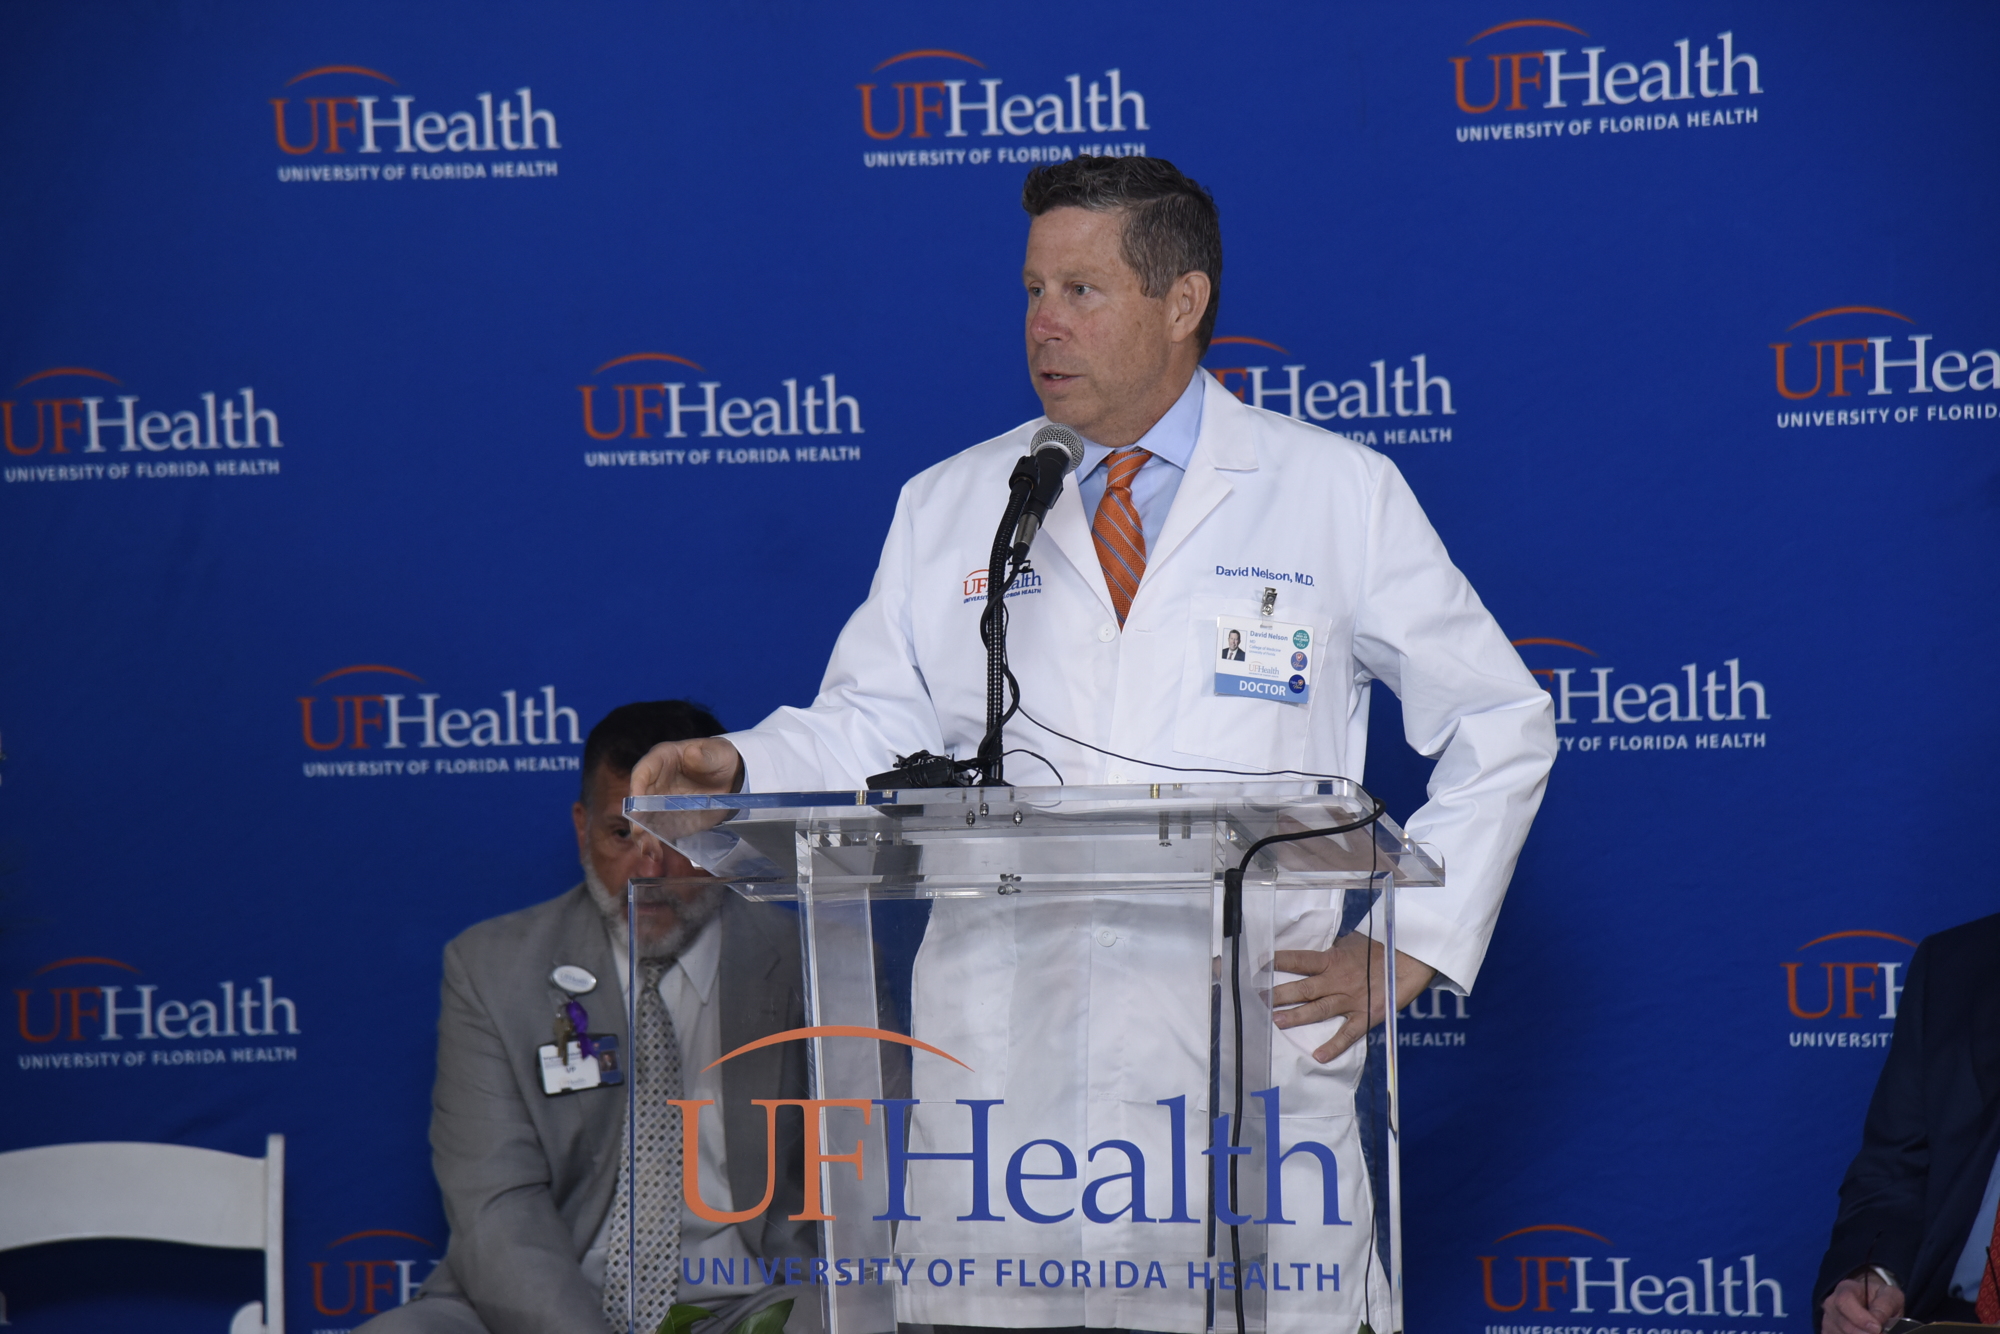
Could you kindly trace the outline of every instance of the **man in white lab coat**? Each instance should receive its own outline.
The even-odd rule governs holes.
[[[751,731],[659,747],[633,771],[633,793],[856,789],[902,754],[975,752],[984,730],[985,652],[964,580],[984,568],[1012,469],[1045,419],[1072,427],[1088,446],[1033,550],[1039,582],[1010,597],[1009,657],[1027,714],[1010,724],[1008,743],[1037,751],[1071,784],[1199,780],[1184,769],[1362,774],[1370,680],[1381,679],[1401,697],[1408,743],[1436,761],[1426,803],[1407,823],[1410,834],[1443,855],[1449,883],[1398,897],[1398,1006],[1437,983],[1470,988],[1555,753],[1551,705],[1439,541],[1398,470],[1386,457],[1306,423],[1245,405],[1199,368],[1215,325],[1221,266],[1220,230],[1209,194],[1161,159],[1084,158],[1031,172],[1022,200],[1031,217],[1024,274],[1028,370],[1048,415],[948,458],[905,484],[868,598],[841,634],[815,702],[777,711]],[[1273,1055],[1287,1110],[1351,1113],[1358,1038],[1384,1015],[1380,948],[1312,913],[1280,928],[1276,969],[1298,976],[1275,991],[1281,1042]],[[1135,927],[1090,919],[1065,939],[1040,939],[984,966],[934,925],[918,963],[919,1016],[966,996],[1004,997],[1113,966],[1087,948]],[[1167,1317],[1072,1289],[1040,1306],[965,1295],[903,1317],[991,1326],[1192,1328],[1197,1311]],[[1286,626],[1288,682],[1259,691],[1217,665],[1219,631],[1262,623]],[[1163,1026],[1145,1003],[1115,1017],[1093,1006],[1088,1059],[1131,1059]],[[1033,758],[1010,762],[1012,782],[1055,782]],[[920,1097],[986,1096],[923,1083]],[[1043,1010],[1086,1003],[1041,990]]]

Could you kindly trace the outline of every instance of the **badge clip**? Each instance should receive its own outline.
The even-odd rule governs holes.
[[[1267,618],[1273,614],[1277,597],[1277,589],[1273,586],[1268,586],[1263,589],[1260,616]]]

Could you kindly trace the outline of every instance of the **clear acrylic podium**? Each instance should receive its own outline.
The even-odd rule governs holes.
[[[1374,803],[1347,781],[1303,781],[630,798],[627,814],[740,895],[797,914],[806,1025],[774,1040],[805,1045],[811,1103],[767,1109],[804,1135],[801,1217],[817,1225],[817,1254],[792,1263],[793,1331],[813,1327],[811,1307],[830,1334],[882,1334],[937,1325],[1166,1331],[1393,1332],[1402,1330],[1395,1017],[1325,1066],[1311,1059],[1334,1025],[1276,1029],[1270,1002],[1277,950],[1325,950],[1353,932],[1386,947],[1364,971],[1368,989],[1393,997],[1396,889],[1442,884],[1443,868],[1386,818],[1345,834],[1271,844],[1243,872],[1239,932],[1225,934],[1225,875],[1259,839],[1364,820]],[[633,881],[635,912],[679,882]],[[709,1208],[755,1205],[704,1178]],[[747,1266],[745,1293],[765,1283],[771,1271]],[[721,1134],[705,1107],[699,1135]]]

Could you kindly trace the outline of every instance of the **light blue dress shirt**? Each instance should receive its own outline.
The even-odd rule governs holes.
[[[1152,453],[1132,483],[1133,498],[1150,553],[1156,537],[1162,530],[1198,438],[1202,419],[1205,372],[1197,370],[1185,391],[1174,404],[1135,445]],[[1108,471],[1104,464],[1112,450],[1086,440],[1084,458],[1078,469],[1078,492],[1088,521],[1093,521],[1107,485]]]
[[[1987,1248],[1994,1235],[1996,1213],[2000,1211],[2000,1158],[1996,1158],[1964,1248],[1952,1273],[1950,1292],[1963,1300],[1976,1302],[1987,1258]]]

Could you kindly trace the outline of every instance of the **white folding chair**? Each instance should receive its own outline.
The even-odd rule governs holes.
[[[225,1248],[262,1250],[265,1255],[265,1297],[237,1310],[228,1334],[283,1334],[283,1192],[284,1136],[272,1133],[263,1159],[159,1142],[107,1142],[59,1144],[0,1153],[0,1251],[58,1241],[103,1238],[141,1239]]]

